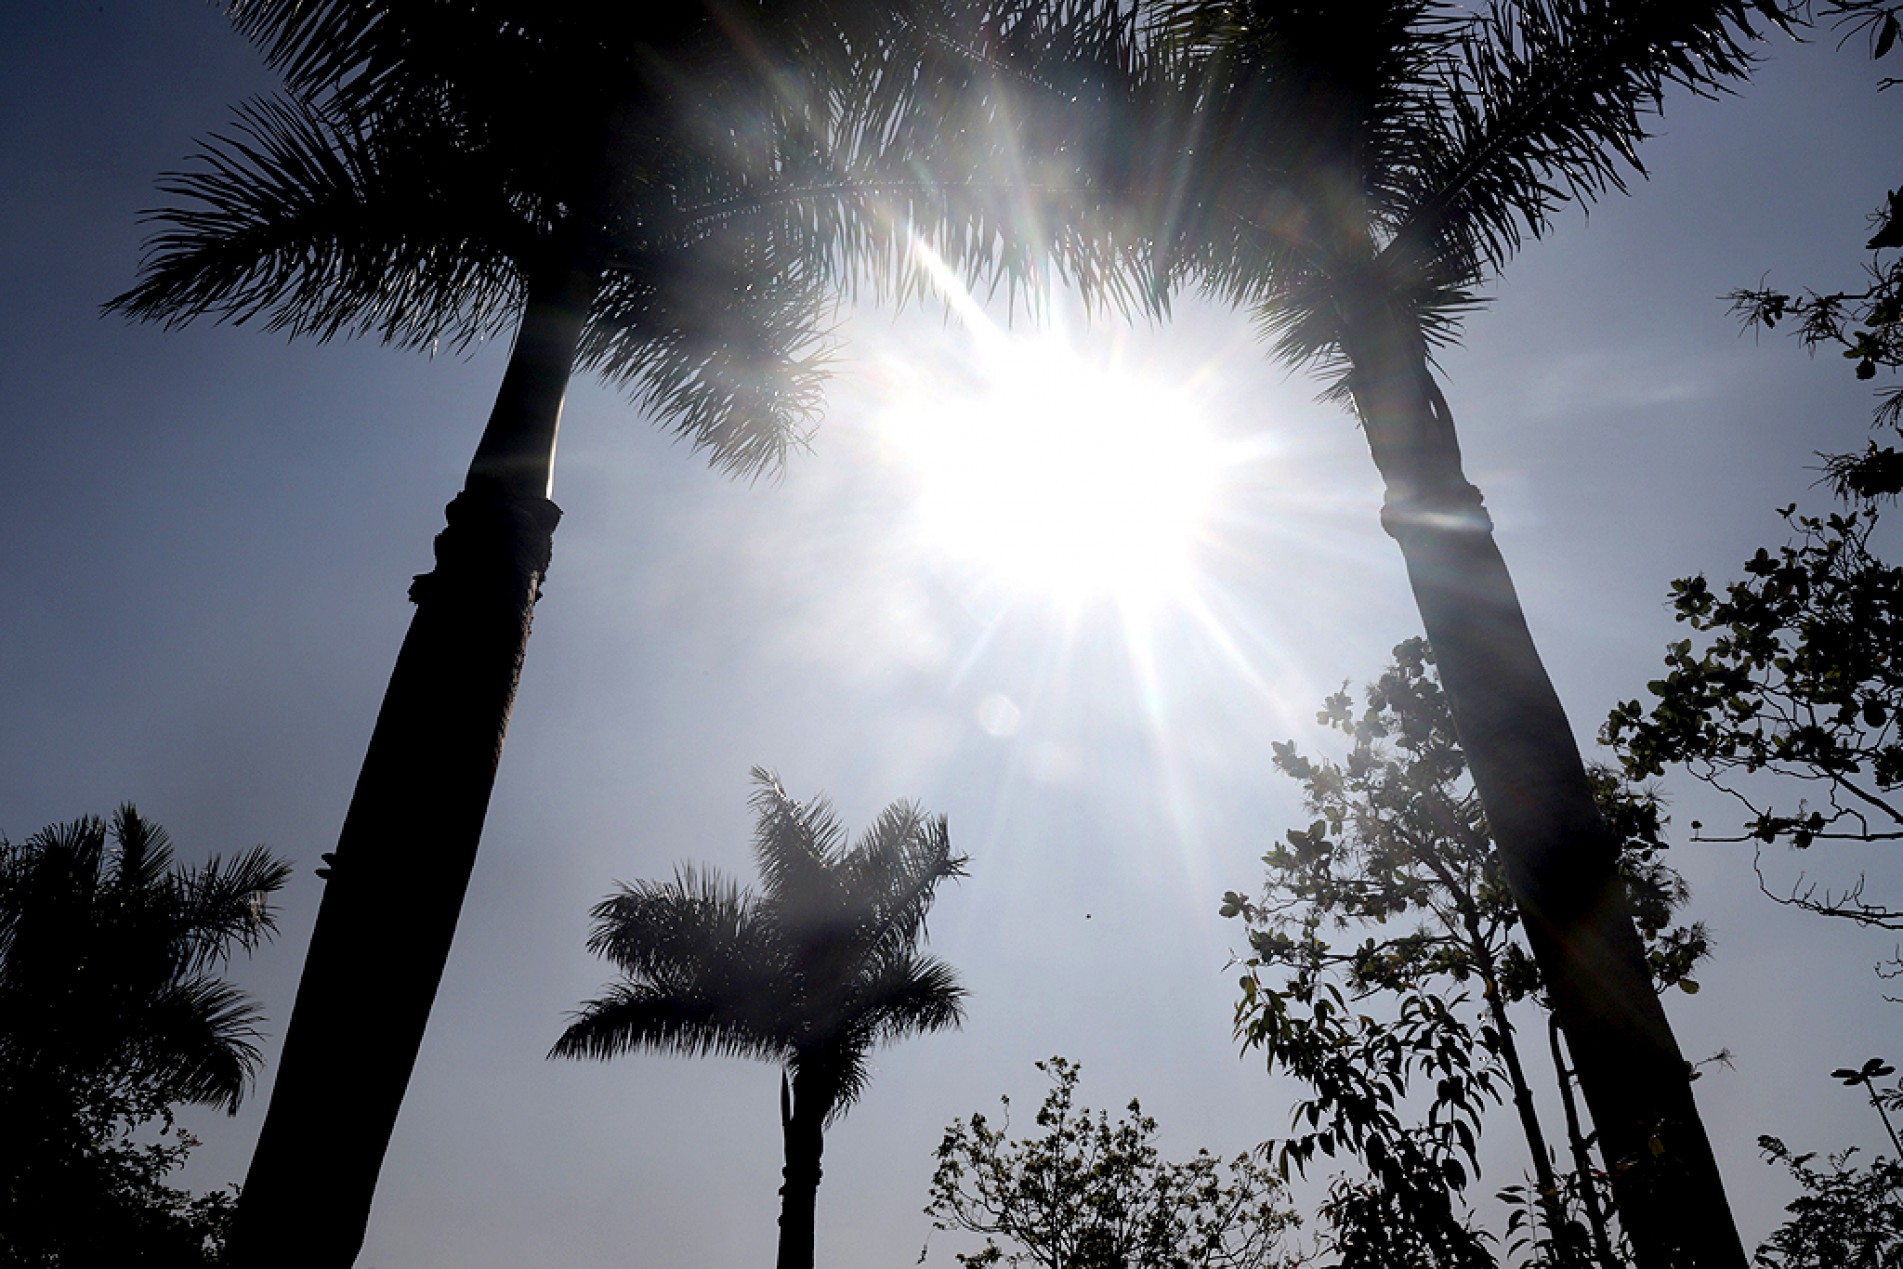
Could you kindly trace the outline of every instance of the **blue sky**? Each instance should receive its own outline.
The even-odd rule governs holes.
[[[564,1012],[607,978],[583,950],[587,908],[619,879],[660,876],[690,858],[747,874],[747,768],[775,767],[795,794],[829,793],[850,825],[903,796],[946,814],[973,876],[941,895],[931,935],[973,989],[968,1027],[887,1050],[863,1103],[828,1138],[818,1261],[842,1269],[908,1264],[923,1243],[931,1150],[952,1117],[1042,1093],[1032,1062],[1060,1052],[1084,1064],[1083,1098],[1106,1107],[1140,1095],[1172,1149],[1235,1152],[1284,1129],[1291,1092],[1228,1038],[1237,929],[1215,916],[1221,892],[1259,884],[1261,850],[1304,816],[1267,761],[1273,739],[1322,746],[1311,717],[1324,694],[1377,673],[1389,646],[1416,631],[1398,556],[1375,522],[1380,490],[1352,421],[1258,352],[1245,317],[1189,303],[1168,328],[1083,323],[1060,302],[1039,355],[1158,385],[1242,455],[1209,519],[1201,621],[1167,605],[1145,620],[1011,586],[917,530],[918,476],[891,441],[925,381],[940,400],[977,365],[977,336],[937,311],[854,313],[824,428],[780,481],[747,487],[711,473],[619,396],[578,384],[565,417],[555,496],[566,512],[462,929],[385,1173],[363,1265],[743,1264],[771,1255],[779,1165],[774,1072],[761,1065],[638,1056],[602,1066],[544,1062]],[[311,345],[248,329],[129,327],[97,307],[131,282],[155,178],[270,78],[209,4],[55,0],[16,23],[0,57],[0,400],[0,544],[0,831],[12,836],[132,799],[191,855],[266,842],[299,862],[278,941],[239,972],[281,1022],[320,888],[310,869],[333,841],[443,504],[455,492],[500,372],[499,349],[431,359],[364,344]],[[1675,101],[1644,158],[1655,176],[1526,250],[1444,363],[1446,389],[1543,651],[1582,736],[1657,671],[1672,577],[1729,568],[1780,531],[1771,508],[1810,492],[1812,453],[1862,444],[1869,400],[1838,360],[1739,336],[1718,295],[1757,282],[1849,284],[1903,134],[1864,57],[1825,42],[1771,47],[1759,81],[1729,101]],[[1773,907],[1736,851],[1688,845],[1674,852],[1719,943],[1701,994],[1667,1002],[1688,1053],[1733,1052],[1698,1088],[1748,1239],[1763,1235],[1789,1193],[1751,1144],[1768,1131],[1805,1150],[1878,1145],[1880,1126],[1827,1071],[1895,1048],[1898,1019],[1867,969],[1888,947]],[[241,1177],[264,1098],[231,1119],[191,1112],[201,1186]],[[1667,781],[1680,821],[1717,816],[1683,778]],[[1518,1177],[1506,1122],[1482,1194]],[[935,1237],[927,1264],[950,1264],[956,1241]],[[1903,872],[1871,851],[1872,877]]]

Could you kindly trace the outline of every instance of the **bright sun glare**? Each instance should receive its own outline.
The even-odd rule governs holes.
[[[1224,459],[1189,390],[1082,353],[1054,334],[1002,332],[960,291],[952,304],[973,344],[967,371],[954,382],[922,382],[891,410],[889,432],[920,475],[919,524],[927,544],[1018,590],[1071,599],[1102,597],[1141,605],[1165,598],[1190,584],[1195,546],[1204,533]]]

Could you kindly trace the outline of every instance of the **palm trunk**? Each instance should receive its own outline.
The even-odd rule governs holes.
[[[1603,1269],[1622,1269],[1613,1250],[1605,1216],[1600,1204],[1598,1186],[1587,1141],[1583,1132],[1573,1091],[1573,1074],[1566,1061],[1562,1046],[1562,1035],[1557,1018],[1548,1014],[1549,1044],[1565,1117],[1570,1151],[1573,1157],[1581,1204],[1586,1213],[1592,1233],[1595,1257]]]
[[[586,270],[570,269],[533,284],[498,398],[462,491],[447,507],[447,526],[435,540],[436,568],[416,578],[409,595],[417,607],[385,696],[330,869],[261,1134],[237,1209],[224,1263],[244,1269],[284,1266],[347,1269],[362,1246],[375,1185],[445,964],[479,842],[559,510],[548,498],[556,430],[593,283]]]
[[[1642,1269],[1743,1269],[1745,1256],[1692,1095],[1687,1068],[1654,990],[1616,866],[1614,843],[1597,810],[1571,728],[1539,658],[1477,490],[1465,480],[1451,416],[1431,377],[1418,327],[1383,310],[1353,323],[1343,344],[1354,367],[1352,388],[1374,458],[1388,488],[1382,524],[1400,544],[1417,604],[1529,941],[1568,1040],[1611,1173],[1615,1199]]]
[[[781,1098],[783,1141],[783,1176],[776,1269],[815,1269],[816,1199],[822,1173],[823,1123],[830,1101],[814,1092],[808,1079],[797,1079],[790,1088],[783,1075]]]

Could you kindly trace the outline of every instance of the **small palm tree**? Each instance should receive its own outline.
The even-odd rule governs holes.
[[[8,1080],[77,1090],[100,1081],[147,1087],[166,1102],[202,1103],[235,1112],[261,1057],[256,1046],[258,1007],[217,973],[236,950],[250,951],[276,928],[270,898],[289,877],[290,866],[257,846],[228,863],[216,857],[196,868],[177,868],[168,834],[126,804],[108,821],[93,817],[45,828],[17,845],[0,838],[0,1070]]]
[[[774,1061],[782,1066],[781,1110],[784,1162],[777,1269],[811,1269],[824,1128],[846,1111],[867,1088],[869,1054],[876,1046],[911,1035],[957,1027],[965,991],[950,965],[917,949],[938,883],[964,875],[964,858],[951,855],[944,817],[929,819],[909,803],[894,803],[852,846],[826,802],[795,803],[770,773],[756,769],[754,848],[765,890],[757,894],[711,870],[682,866],[671,881],[627,885],[594,908],[589,950],[612,961],[626,975],[602,996],[581,1006],[550,1056],[607,1059],[640,1048],[692,1056],[714,1054]]]
[[[10,1144],[0,1155],[0,1246],[27,1257],[95,1244],[137,1213],[125,1206],[141,1189],[127,1181],[160,1176],[177,1157],[160,1146],[142,1147],[126,1169],[113,1161],[130,1157],[113,1143],[129,1127],[168,1116],[173,1104],[196,1103],[235,1111],[259,1064],[257,1005],[219,974],[234,951],[253,949],[275,929],[271,899],[291,870],[260,846],[227,861],[215,857],[194,869],[177,867],[166,833],[127,804],[108,821],[93,817],[48,827],[17,844],[0,839],[0,1115]]]

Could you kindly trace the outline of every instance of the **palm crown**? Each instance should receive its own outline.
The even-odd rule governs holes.
[[[1438,0],[1162,0],[1152,10],[1153,45],[1184,97],[1165,128],[1189,129],[1205,153],[1173,222],[1158,230],[1173,246],[1177,266],[1226,299],[1252,306],[1284,355],[1343,371],[1358,309],[1389,306],[1434,342],[1452,337],[1459,314],[1475,302],[1475,287],[1568,204],[1624,188],[1625,172],[1642,172],[1636,151],[1668,85],[1712,93],[1747,70],[1751,13],[1781,21],[1774,6],[1744,0],[1627,4],[1601,0],[1548,0],[1474,8]]]
[[[241,107],[232,126],[205,143],[193,167],[162,184],[178,205],[155,213],[143,280],[111,304],[133,316],[181,323],[205,315],[318,337],[370,334],[401,346],[461,346],[508,331],[534,292],[557,290],[568,274],[586,318],[575,362],[629,387],[719,464],[745,472],[772,468],[805,430],[814,411],[825,321],[824,224],[788,191],[815,182],[823,157],[799,124],[806,107],[793,80],[770,79],[675,8],[630,7],[613,21],[571,5],[398,3],[347,7],[351,21],[335,32],[318,26],[324,6],[240,5],[238,20],[287,64],[291,92]]]
[[[234,949],[251,949],[274,928],[270,896],[288,879],[289,867],[260,848],[188,869],[176,867],[167,834],[126,805],[107,822],[92,817],[48,828],[19,844],[0,841],[0,1091],[30,1098],[77,1099],[138,1093],[166,1102],[197,1102],[235,1111],[259,1060],[256,1005],[218,973]]]
[[[551,1055],[607,1059],[639,1047],[689,1055],[720,1054],[779,1062],[799,1088],[822,1101],[815,1108],[826,1121],[846,1110],[867,1085],[867,1056],[878,1044],[959,1024],[964,993],[951,966],[917,950],[930,904],[940,882],[963,875],[963,858],[951,855],[944,819],[928,819],[908,803],[895,804],[852,846],[826,803],[798,804],[766,772],[757,771],[755,851],[765,889],[757,894],[711,870],[682,867],[672,881],[631,884],[596,906],[589,949],[613,962],[626,976],[606,994],[582,1006]]]
[[[815,1214],[825,1128],[855,1102],[868,1084],[870,1051],[905,1036],[955,1027],[962,1021],[964,990],[950,965],[917,949],[938,884],[963,875],[964,859],[951,855],[944,817],[927,819],[911,804],[895,803],[852,845],[827,804],[794,802],[770,773],[756,769],[754,852],[765,888],[758,895],[711,871],[682,866],[672,881],[631,884],[595,907],[590,950],[611,960],[625,975],[602,996],[581,1006],[550,1056],[609,1058],[640,1047],[688,1055],[718,1054],[762,1059],[782,1064],[781,1123],[785,1157],[777,1269],[813,1269]]]

